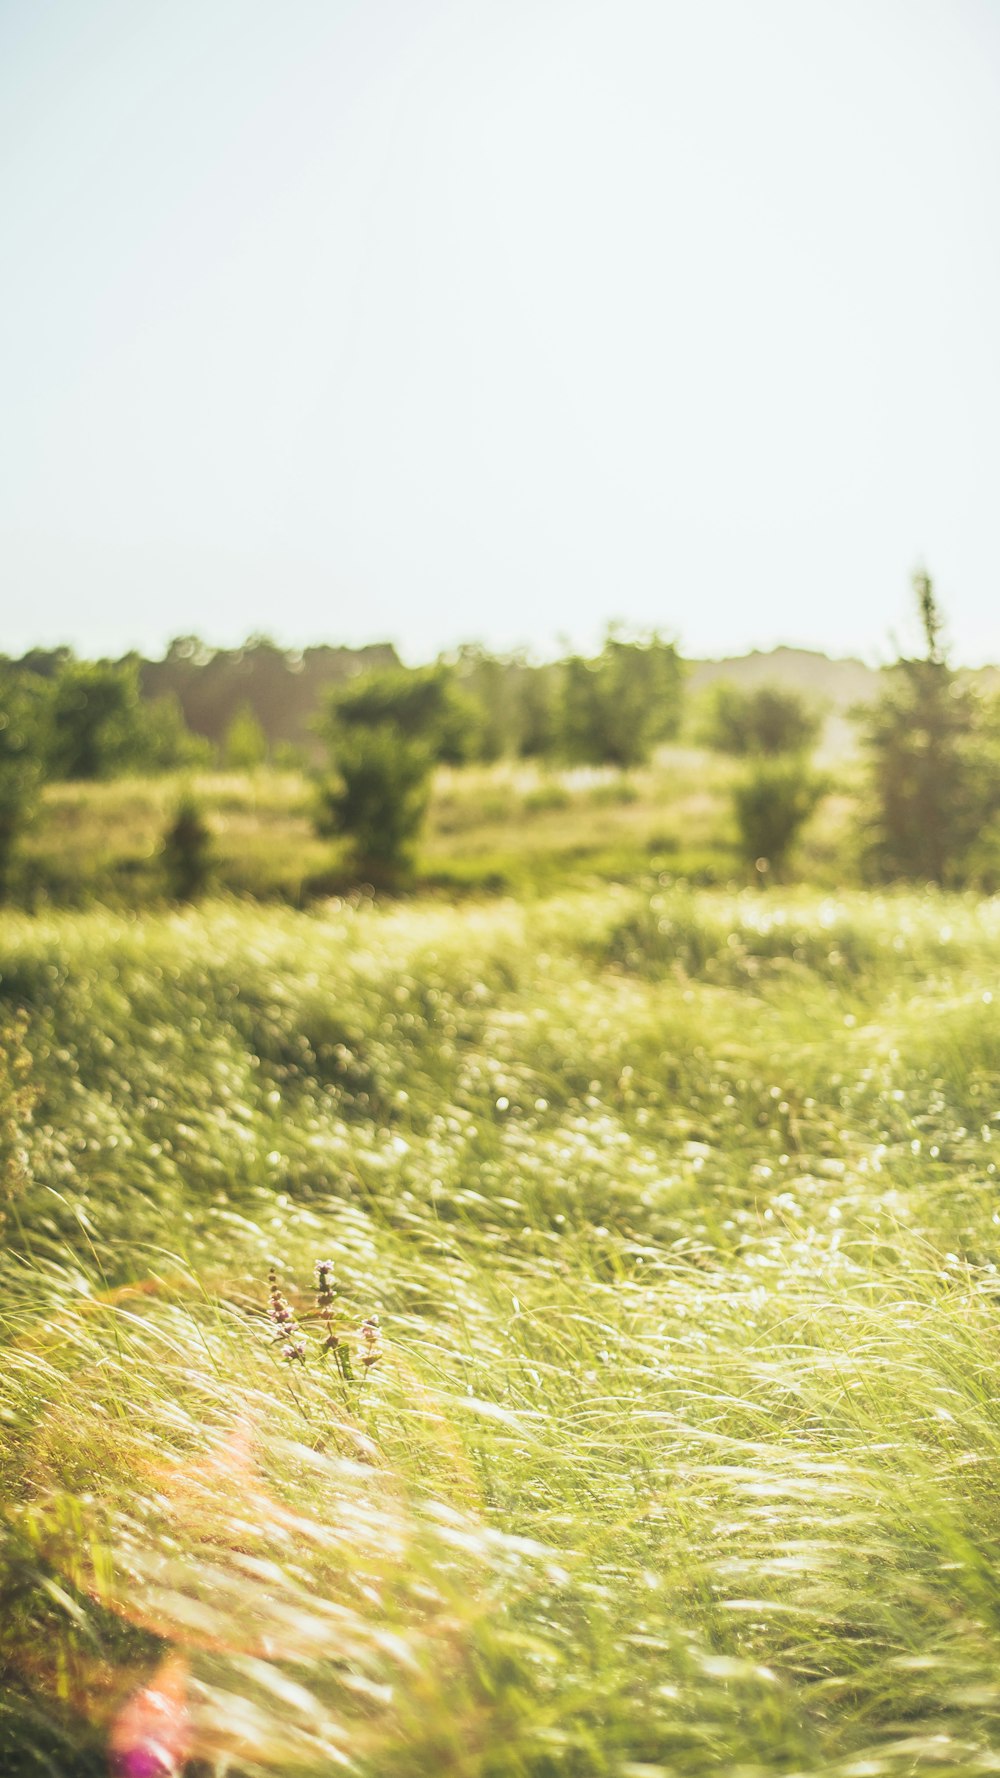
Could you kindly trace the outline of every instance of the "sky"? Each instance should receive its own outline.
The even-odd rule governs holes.
[[[69,641],[83,654],[158,653],[178,634],[230,646],[256,631],[291,646],[391,639],[415,662],[469,640],[544,654],[597,644],[608,620],[662,631],[695,657],[793,643],[880,662],[916,640],[909,578],[919,564],[934,576],[956,661],[1000,660],[1000,4],[992,0],[17,0],[1,0],[0,30],[0,653]]]

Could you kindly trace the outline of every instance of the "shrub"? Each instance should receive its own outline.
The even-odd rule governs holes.
[[[764,880],[768,873],[778,879],[784,874],[789,854],[803,827],[825,793],[825,783],[797,756],[757,759],[742,779],[733,786],[732,799],[741,857]]]
[[[350,842],[356,867],[383,882],[390,882],[407,874],[412,864],[412,851],[424,818],[429,797],[432,759],[428,748],[387,723],[371,727],[348,728],[337,739],[335,759],[336,774],[320,786],[317,824],[319,833],[346,837]]]
[[[770,683],[746,690],[726,680],[710,688],[699,736],[706,745],[718,751],[741,757],[761,755],[773,757],[807,751],[815,745],[820,731],[822,717],[797,692]]]
[[[161,853],[169,893],[175,900],[190,901],[204,893],[211,876],[212,860],[211,834],[197,801],[191,795],[185,795],[178,804],[171,822],[164,835]]]

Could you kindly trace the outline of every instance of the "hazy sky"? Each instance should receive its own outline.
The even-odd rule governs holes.
[[[594,641],[609,617],[663,628],[696,655],[790,641],[884,658],[890,630],[909,643],[909,572],[922,560],[934,575],[960,659],[1000,659],[1000,3],[984,0],[2,0],[0,7],[0,652],[67,639],[84,651],[158,650],[176,633],[231,643],[258,629],[289,643],[395,638],[412,660],[473,637],[500,647]]]

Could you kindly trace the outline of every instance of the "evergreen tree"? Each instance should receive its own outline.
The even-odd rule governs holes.
[[[212,862],[211,834],[198,803],[192,795],[186,793],[180,800],[164,836],[161,854],[169,892],[174,899],[185,901],[193,900],[204,892],[210,879]]]
[[[267,737],[249,702],[244,701],[237,709],[226,730],[223,742],[223,764],[233,771],[252,771],[265,763],[268,751]]]
[[[928,574],[917,572],[913,584],[925,645],[922,657],[902,657],[884,671],[882,693],[866,717],[862,736],[870,768],[870,805],[866,834],[868,858],[875,873],[886,880],[898,877],[944,884],[963,881],[969,855],[983,828],[1000,806],[997,779],[984,765],[982,709],[973,692],[960,683],[943,646],[943,618]]]

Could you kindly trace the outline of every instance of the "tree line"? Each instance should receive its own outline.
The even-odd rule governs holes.
[[[268,762],[320,770],[332,751],[337,770],[367,776],[369,854],[402,855],[394,797],[415,809],[433,764],[495,760],[505,754],[630,767],[643,763],[657,743],[676,734],[682,711],[683,668],[676,646],[654,634],[631,639],[611,629],[599,654],[537,666],[521,656],[499,657],[470,646],[428,668],[406,669],[387,643],[361,649],[282,650],[266,638],[251,638],[242,650],[211,651],[195,638],[178,638],[160,663],[130,655],[120,660],[83,661],[67,649],[33,651],[19,660],[0,659],[0,894],[8,887],[18,841],[35,811],[44,782],[94,780],[207,767],[250,769]],[[322,826],[334,822],[335,795],[328,785],[320,794]],[[193,848],[195,827],[189,800],[177,819]],[[378,760],[391,787],[376,797],[372,786]]]
[[[161,662],[77,660],[69,650],[35,651],[19,660],[0,659],[0,894],[9,887],[17,846],[47,780],[82,780],[210,766],[249,769],[266,762],[306,765],[315,777],[317,829],[349,840],[357,871],[387,882],[404,880],[419,836],[434,767],[516,757],[632,770],[679,733],[684,706],[684,664],[675,644],[656,633],[630,635],[612,626],[598,652],[541,664],[468,646],[428,667],[406,669],[387,643],[363,650],[316,648],[297,654],[258,636],[239,650],[211,651],[195,638],[177,639]],[[860,867],[872,879],[989,884],[1000,871],[1000,705],[962,683],[943,645],[943,619],[930,579],[921,572],[913,583],[925,649],[883,670],[880,694],[857,715],[868,768],[858,834]],[[704,701],[694,738],[745,763],[732,789],[732,811],[741,853],[762,880],[782,874],[798,833],[830,786],[810,762],[823,714],[794,692],[766,684],[749,691],[720,683]],[[206,874],[207,834],[189,795],[179,807],[166,846],[182,893],[196,893]]]

